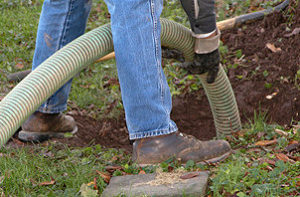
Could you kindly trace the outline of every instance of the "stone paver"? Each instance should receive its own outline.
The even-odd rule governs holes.
[[[119,194],[124,194],[129,197],[144,196],[166,197],[193,196],[193,197],[204,196],[206,190],[208,178],[208,171],[202,171],[198,172],[198,176],[188,179],[180,179],[176,182],[171,184],[153,184],[153,180],[156,179],[156,174],[150,174],[132,175],[113,177],[112,178],[108,186],[101,195],[104,197],[122,196]]]

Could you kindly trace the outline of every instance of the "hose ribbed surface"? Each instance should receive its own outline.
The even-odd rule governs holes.
[[[4,145],[7,141],[19,127],[27,117],[35,111],[42,103],[71,78],[87,65],[99,58],[113,51],[113,46],[111,33],[109,24],[96,29],[84,35],[67,45],[45,61],[36,69],[32,72],[15,87],[0,103],[0,145]]]
[[[31,114],[49,97],[64,84],[86,66],[93,62],[97,59],[113,51],[113,46],[111,33],[109,24],[89,32],[67,45],[45,61],[36,69],[32,72],[15,87],[0,103],[0,145],[4,145],[7,141],[27,118]],[[234,95],[230,84],[224,71],[221,69],[215,83],[208,85],[205,81],[205,75],[201,75],[202,82],[210,103],[215,121],[217,134],[229,134],[241,128],[239,115],[236,104]],[[193,49],[194,41],[188,29],[181,25],[174,22],[162,19],[162,45],[182,51],[187,61],[192,60],[194,55]]]
[[[221,137],[225,135],[231,135],[232,132],[235,132],[241,129],[241,123],[238,109],[234,94],[231,85],[223,68],[220,65],[220,71],[214,83],[209,85],[206,81],[206,74],[200,75],[200,79],[205,91],[208,98],[213,115],[216,129],[217,136]],[[170,48],[174,48],[184,53],[185,61],[189,61],[193,60],[194,54],[194,48],[193,48],[195,40],[191,35],[191,31],[183,26],[174,22],[165,19],[161,19],[162,23],[162,33],[161,35],[162,45]]]
[[[176,49],[184,53],[185,62],[186,61],[192,61],[194,57],[194,45],[195,41],[193,37],[191,35],[191,31],[187,28],[182,25],[172,21],[165,19],[161,19],[161,24],[162,28],[161,35],[161,40],[162,46],[164,46],[172,49]]]
[[[227,76],[222,66],[221,66],[217,77],[214,83],[210,84],[206,83],[206,74],[200,75],[200,79],[205,91],[209,101],[211,110],[213,114],[217,137],[221,137],[223,136],[230,135],[234,132],[241,130],[241,124],[240,117],[236,101],[231,85]]]

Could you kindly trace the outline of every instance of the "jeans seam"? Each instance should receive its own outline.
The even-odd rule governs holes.
[[[73,8],[74,0],[70,0],[72,1],[69,1],[68,12],[63,25],[64,29],[63,27],[61,38],[59,41],[58,45],[58,49],[56,50],[59,50],[62,46],[65,41],[65,37],[68,29],[69,22],[69,18],[73,10]]]
[[[154,0],[150,0],[150,6],[152,18],[154,30],[153,31],[154,42],[155,48],[155,57],[157,68],[158,74],[159,74],[160,92],[162,106],[166,106],[164,104],[164,86],[162,78],[162,72],[158,57],[159,56],[158,51],[158,43],[157,26],[157,19],[155,15],[155,5]],[[168,113],[165,107],[163,107],[166,114],[168,114]]]

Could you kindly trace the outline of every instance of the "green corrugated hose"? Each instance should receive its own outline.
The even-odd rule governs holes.
[[[113,51],[113,46],[110,25],[105,25],[85,34],[64,47],[45,61],[36,69],[32,72],[13,89],[0,103],[0,145],[4,145],[7,141],[27,118],[49,97],[70,79],[76,75],[82,69],[99,58]],[[213,113],[217,134],[218,136],[225,135],[229,135],[233,132],[237,131],[241,128],[241,124],[238,110],[234,95],[229,81],[222,67],[220,65],[220,71],[215,83],[211,84],[207,84],[205,74],[201,76],[201,80],[209,101]],[[186,60],[191,61],[194,56],[194,38],[190,35],[190,30],[179,24],[165,19],[161,19],[162,29],[162,45],[182,51]]]

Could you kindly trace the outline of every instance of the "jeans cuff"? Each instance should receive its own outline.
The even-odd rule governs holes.
[[[129,134],[129,138],[130,140],[134,140],[144,138],[157,136],[170,134],[178,131],[178,129],[175,123],[171,122],[169,127],[164,129],[159,129],[147,131],[139,132],[131,134]]]
[[[67,107],[66,106],[58,108],[52,108],[44,107],[40,106],[36,111],[43,113],[52,114],[60,113],[67,110]]]

